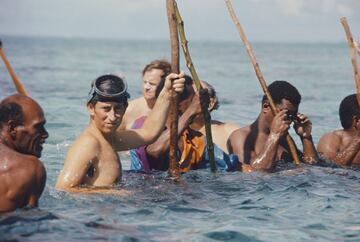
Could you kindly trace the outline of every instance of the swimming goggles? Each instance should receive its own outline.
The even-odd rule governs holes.
[[[94,98],[96,93],[98,95],[100,99],[105,100],[111,100],[125,98],[130,98],[130,94],[127,91],[128,86],[125,80],[116,75],[111,74],[107,74],[99,77],[95,80],[92,82],[90,91],[87,98],[87,102],[89,102]],[[110,79],[110,85],[114,83],[119,82],[120,83],[122,87],[120,92],[114,93],[106,93],[100,90],[99,88],[101,84],[105,81],[109,81]]]

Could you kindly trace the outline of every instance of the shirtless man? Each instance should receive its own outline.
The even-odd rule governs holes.
[[[261,111],[258,117],[252,124],[237,130],[233,132],[229,139],[229,150],[238,156],[240,161],[246,164],[250,164],[254,170],[270,171],[275,167],[278,160],[283,159],[286,161],[293,161],[285,139],[285,133],[290,128],[290,124],[294,121],[294,129],[301,139],[303,147],[303,154],[302,159],[306,162],[313,163],[318,160],[316,150],[314,146],[311,134],[312,124],[308,117],[303,114],[298,113],[298,107],[302,98],[296,88],[286,81],[274,81],[269,87],[270,93],[277,107],[281,111],[274,117],[271,110],[269,102],[265,95],[263,98]]]
[[[200,97],[210,95],[210,103],[206,107],[211,111],[219,107],[218,106],[215,90],[208,84],[204,82],[205,88],[199,94],[194,91],[193,82],[190,76],[185,75],[185,87],[183,92],[179,97],[179,110],[180,114],[178,130],[179,140],[178,144],[181,155],[179,164],[181,172],[186,172],[193,169],[205,168],[209,165],[209,161],[205,136],[204,123],[203,115],[201,114]],[[131,156],[131,170],[139,170],[149,172],[152,170],[168,170],[170,129],[165,129],[157,140],[148,146],[139,148],[130,152]],[[241,169],[239,162],[233,159],[217,146],[216,140],[214,138],[215,148],[215,159],[218,165],[219,169],[225,169],[229,171],[233,171]],[[217,130],[217,136],[222,137],[226,134],[227,124],[216,121]],[[134,124],[134,128],[139,128],[146,118],[146,115],[136,120]],[[219,140],[226,144],[225,138]],[[207,102],[203,99],[202,103]],[[159,88],[162,88],[160,83]],[[222,134],[220,130],[224,132]]]
[[[240,128],[235,123],[227,123],[217,120],[211,119],[211,130],[214,143],[222,150],[229,154],[228,148],[227,146],[228,140],[232,132]],[[203,87],[208,90],[209,98],[210,98],[209,111],[211,112],[218,109],[220,106],[214,87],[203,80],[201,83]],[[206,135],[205,128],[205,124],[203,119],[203,115],[197,115],[191,124],[191,128],[199,131],[204,135]]]
[[[343,166],[356,165],[360,165],[360,111],[356,96],[356,93],[348,96],[343,99],[340,105],[339,112],[340,119],[343,129],[330,132],[326,134],[321,137],[317,147],[320,155],[327,159],[331,160],[337,164]]]
[[[38,206],[38,201],[43,191],[46,180],[46,172],[42,163],[39,159],[42,151],[42,146],[48,136],[46,129],[44,128],[45,120],[43,112],[40,106],[32,99],[25,96],[13,95],[4,99],[0,104],[0,213],[10,211],[27,206],[33,207]]]
[[[126,82],[119,77],[114,75],[105,75],[98,78],[93,82],[89,95],[87,104],[87,108],[90,115],[90,122],[84,131],[76,140],[69,150],[62,170],[59,175],[56,185],[57,188],[72,191],[81,191],[77,186],[84,185],[95,187],[107,187],[112,185],[121,180],[122,169],[120,160],[117,151],[122,151],[131,149],[148,144],[156,140],[163,129],[167,117],[170,104],[170,96],[173,88],[177,92],[182,92],[184,85],[183,73],[179,74],[170,74],[166,77],[165,86],[153,108],[143,128],[135,130],[117,130],[127,107],[127,101],[129,97]]]
[[[169,62],[165,60],[154,60],[145,66],[142,72],[143,79],[142,90],[143,96],[129,102],[128,107],[123,117],[123,120],[120,129],[130,129],[136,119],[142,116],[148,116],[150,112],[153,108],[155,104],[156,100],[156,92],[157,88],[161,81],[163,79],[169,74],[171,70],[171,66]]]

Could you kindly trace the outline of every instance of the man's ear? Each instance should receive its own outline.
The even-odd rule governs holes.
[[[262,110],[264,113],[268,113],[270,111],[271,113],[271,109],[270,104],[268,100],[265,100],[263,104],[262,105]]]
[[[9,120],[7,123],[7,128],[8,132],[13,139],[17,138],[16,137],[17,131],[17,126],[13,120]]]
[[[217,98],[209,98],[209,103],[208,110],[209,112],[213,111],[213,110],[218,108],[219,104],[219,103]]]
[[[353,116],[352,119],[352,126],[359,130],[360,130],[360,117],[356,116]]]
[[[87,108],[90,115],[90,116],[94,116],[95,114],[95,107],[96,103],[95,105],[91,103],[87,103]]]

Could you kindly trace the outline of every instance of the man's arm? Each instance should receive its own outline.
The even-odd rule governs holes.
[[[56,188],[61,189],[67,190],[75,187],[81,184],[82,181],[85,176],[87,171],[91,164],[91,160],[97,157],[99,151],[99,147],[98,143],[96,139],[90,136],[80,137],[72,146],[68,152],[63,168],[60,173],[57,180]]]
[[[168,116],[170,104],[171,96],[172,89],[179,93],[183,92],[184,86],[184,73],[178,74],[171,73],[166,77],[165,84],[163,89],[158,97],[153,109],[150,113],[144,124],[141,129],[123,130],[118,130],[116,136],[115,149],[118,151],[127,150],[139,147],[144,146],[153,142],[157,139],[163,130],[166,121]]]
[[[312,131],[312,124],[310,120],[306,115],[298,113],[297,118],[294,125],[294,128],[296,132],[300,137],[303,147],[303,161],[306,163],[313,164],[318,162],[318,155],[314,144],[313,141],[311,133]]]
[[[358,138],[354,138],[352,142],[345,149],[341,151],[339,150],[341,141],[339,136],[333,133],[333,132],[331,133],[325,134],[325,135],[321,137],[317,147],[319,152],[321,156],[332,161],[337,164],[340,165],[344,166],[351,165],[352,160],[353,160],[360,149],[360,139]]]
[[[201,113],[201,108],[200,103],[199,94],[195,94],[190,105],[179,119],[178,126],[178,135],[180,135],[189,125],[197,114]],[[168,151],[170,144],[169,142],[170,138],[170,130],[168,129],[164,131],[163,131],[159,138],[153,143],[149,145],[146,147],[146,151],[148,155],[155,159],[160,157],[162,155]]]
[[[230,137],[230,143],[232,143],[230,149],[234,154],[238,155],[240,162],[244,163],[249,162],[243,159],[250,159],[250,166],[256,170],[269,171],[274,167],[278,148],[279,146],[280,139],[286,132],[289,128],[290,122],[286,120],[286,110],[282,110],[275,116],[271,124],[270,133],[264,145],[259,154],[251,155],[250,153],[247,158],[245,154],[245,149],[252,146],[255,147],[256,138],[255,140],[246,140],[248,135],[240,134],[238,132],[240,131],[234,131]],[[253,144],[244,145],[248,142],[255,142]],[[239,134],[238,141],[235,135]],[[253,152],[255,152],[255,148],[254,148]],[[246,152],[252,152],[251,150]]]
[[[32,207],[37,207],[38,205],[38,201],[44,189],[46,182],[46,171],[41,161],[38,161],[38,163],[35,176],[36,176],[36,184],[34,184],[33,193],[30,197],[29,200],[28,205]]]

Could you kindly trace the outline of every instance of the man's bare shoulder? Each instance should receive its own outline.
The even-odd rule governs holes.
[[[129,115],[140,112],[147,109],[147,107],[145,99],[142,97],[140,97],[136,99],[130,101],[126,111]]]
[[[341,142],[342,139],[346,134],[344,130],[335,130],[330,132],[329,132],[325,134],[322,136],[321,137],[319,141],[319,145],[321,143],[328,143],[336,141],[337,142]]]
[[[226,123],[216,120],[211,120],[211,127],[214,131],[223,133],[223,135],[227,135],[228,136],[234,131],[240,128],[239,126],[233,123]]]
[[[230,139],[243,140],[247,137],[250,132],[251,131],[250,126],[244,126],[246,127],[239,128],[233,131],[231,135],[230,134]]]
[[[343,141],[344,136],[346,136],[345,132],[342,130],[334,130],[336,131],[332,131],[325,134],[321,137],[317,145],[317,149],[320,154],[325,154],[335,152],[340,148]]]
[[[99,151],[100,147],[100,140],[93,134],[87,130],[85,130],[74,142],[71,146],[68,152],[68,154],[88,152],[91,153],[96,153]]]
[[[45,169],[42,162],[35,156],[26,154],[23,154],[9,148],[2,146],[0,149],[1,157],[0,162],[0,166],[3,168],[0,170],[0,174],[13,174],[17,176],[21,177],[24,182],[31,180],[36,177],[42,176],[46,174]]]

